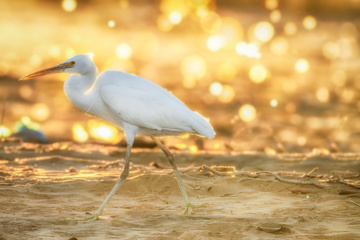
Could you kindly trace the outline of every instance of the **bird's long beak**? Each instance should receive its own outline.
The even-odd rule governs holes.
[[[38,71],[27,75],[20,78],[19,80],[26,80],[45,75],[57,73],[64,72],[64,71],[66,68],[70,68],[74,65],[73,64],[72,62],[67,62],[55,66]]]

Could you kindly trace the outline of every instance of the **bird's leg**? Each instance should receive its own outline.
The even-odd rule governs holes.
[[[152,138],[155,142],[160,148],[164,153],[168,159],[173,168],[175,174],[177,179],[177,181],[181,191],[186,203],[186,207],[182,213],[180,214],[185,214],[190,215],[192,211],[192,208],[201,207],[204,205],[194,205],[191,203],[186,191],[185,187],[183,183],[177,167],[177,165],[173,156],[169,151],[162,143],[158,138],[152,137]]]
[[[89,217],[83,218],[72,218],[66,220],[70,221],[75,221],[88,222],[93,221],[98,219],[106,205],[117,191],[121,185],[126,179],[129,173],[130,154],[131,152],[132,145],[130,144],[127,145],[127,150],[125,159],[125,163],[124,168],[121,174],[119,179],[107,197],[103,202],[102,204],[96,212],[95,214]]]

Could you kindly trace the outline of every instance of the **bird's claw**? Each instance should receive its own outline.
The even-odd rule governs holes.
[[[95,214],[96,215],[89,216],[91,217],[79,218],[67,218],[66,221],[70,221],[85,222],[91,222],[99,219],[99,216]]]
[[[204,205],[206,204],[195,205],[191,203],[187,203],[186,206],[186,207],[183,212],[182,212],[178,215],[191,215],[193,207],[194,208],[198,208],[206,206]]]

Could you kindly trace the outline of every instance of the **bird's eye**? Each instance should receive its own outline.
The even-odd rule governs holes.
[[[75,65],[75,61],[73,61],[69,62],[69,63],[71,67]]]

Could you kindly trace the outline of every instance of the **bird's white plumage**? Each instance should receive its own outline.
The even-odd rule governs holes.
[[[202,135],[209,138],[214,136],[214,132],[210,124],[204,118],[190,110],[178,99],[166,90],[147,80],[137,76],[117,71],[107,71],[99,75],[97,82],[100,86],[99,93],[103,101],[113,114],[116,120],[137,126],[141,129],[149,129],[156,130],[153,135],[174,135],[184,133],[193,133]],[[118,81],[109,81],[109,79],[115,79]],[[155,134],[157,130],[159,134]]]
[[[66,72],[77,74],[69,77],[64,84],[64,91],[69,100],[76,106],[82,110],[105,120],[124,130],[127,137],[131,135],[142,134],[151,136],[168,135],[178,135],[187,133],[201,135],[208,138],[212,138],[216,135],[209,122],[199,114],[192,111],[181,101],[169,92],[152,82],[138,76],[119,71],[105,71],[96,77],[97,70],[95,65],[91,59],[86,55],[78,55],[64,62],[75,61],[74,67],[66,70]]]

